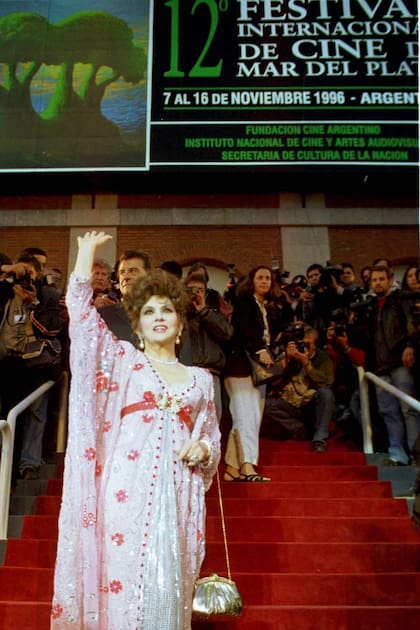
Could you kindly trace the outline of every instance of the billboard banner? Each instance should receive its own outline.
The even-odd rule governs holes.
[[[65,0],[5,0],[0,3],[0,171],[102,171],[184,172],[189,170],[276,171],[299,169],[351,169],[387,166],[410,167],[418,165],[418,21],[416,0],[155,0],[149,3],[132,0]]]

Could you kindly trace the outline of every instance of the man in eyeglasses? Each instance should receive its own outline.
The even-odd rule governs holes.
[[[220,423],[222,411],[221,389],[220,376],[225,364],[225,356],[221,344],[229,340],[234,332],[231,324],[220,312],[217,308],[211,308],[206,302],[206,294],[207,286],[205,277],[200,273],[193,272],[185,279],[185,288],[190,297],[190,306],[187,313],[187,321],[182,334],[180,345],[179,358],[183,364],[208,368],[212,374],[214,386],[214,398],[217,416]]]

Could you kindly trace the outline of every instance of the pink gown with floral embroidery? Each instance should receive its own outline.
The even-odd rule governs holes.
[[[201,368],[189,367],[189,382],[177,388],[167,386],[149,364],[145,355],[127,342],[116,340],[90,302],[92,291],[89,279],[72,276],[67,294],[70,323],[71,353],[71,386],[69,406],[69,428],[65,462],[63,495],[59,521],[59,533],[51,624],[53,630],[190,630],[192,590],[205,554],[205,491],[209,488],[220,457],[220,434],[214,409],[211,374]],[[190,468],[178,458],[177,452],[186,439],[204,439],[212,446],[212,454],[208,465]]]

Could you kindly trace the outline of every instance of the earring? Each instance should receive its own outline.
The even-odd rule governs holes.
[[[181,338],[181,332],[178,332],[178,333],[175,340],[175,344],[178,345],[180,344]]]
[[[140,334],[139,337],[139,348],[142,352],[145,348],[145,345],[144,340]]]

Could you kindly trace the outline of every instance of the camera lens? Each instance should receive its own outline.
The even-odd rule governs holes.
[[[25,273],[24,275],[16,277],[14,277],[14,284],[20,285],[22,288],[27,289],[31,289],[33,285],[33,282],[31,277],[29,273]]]

